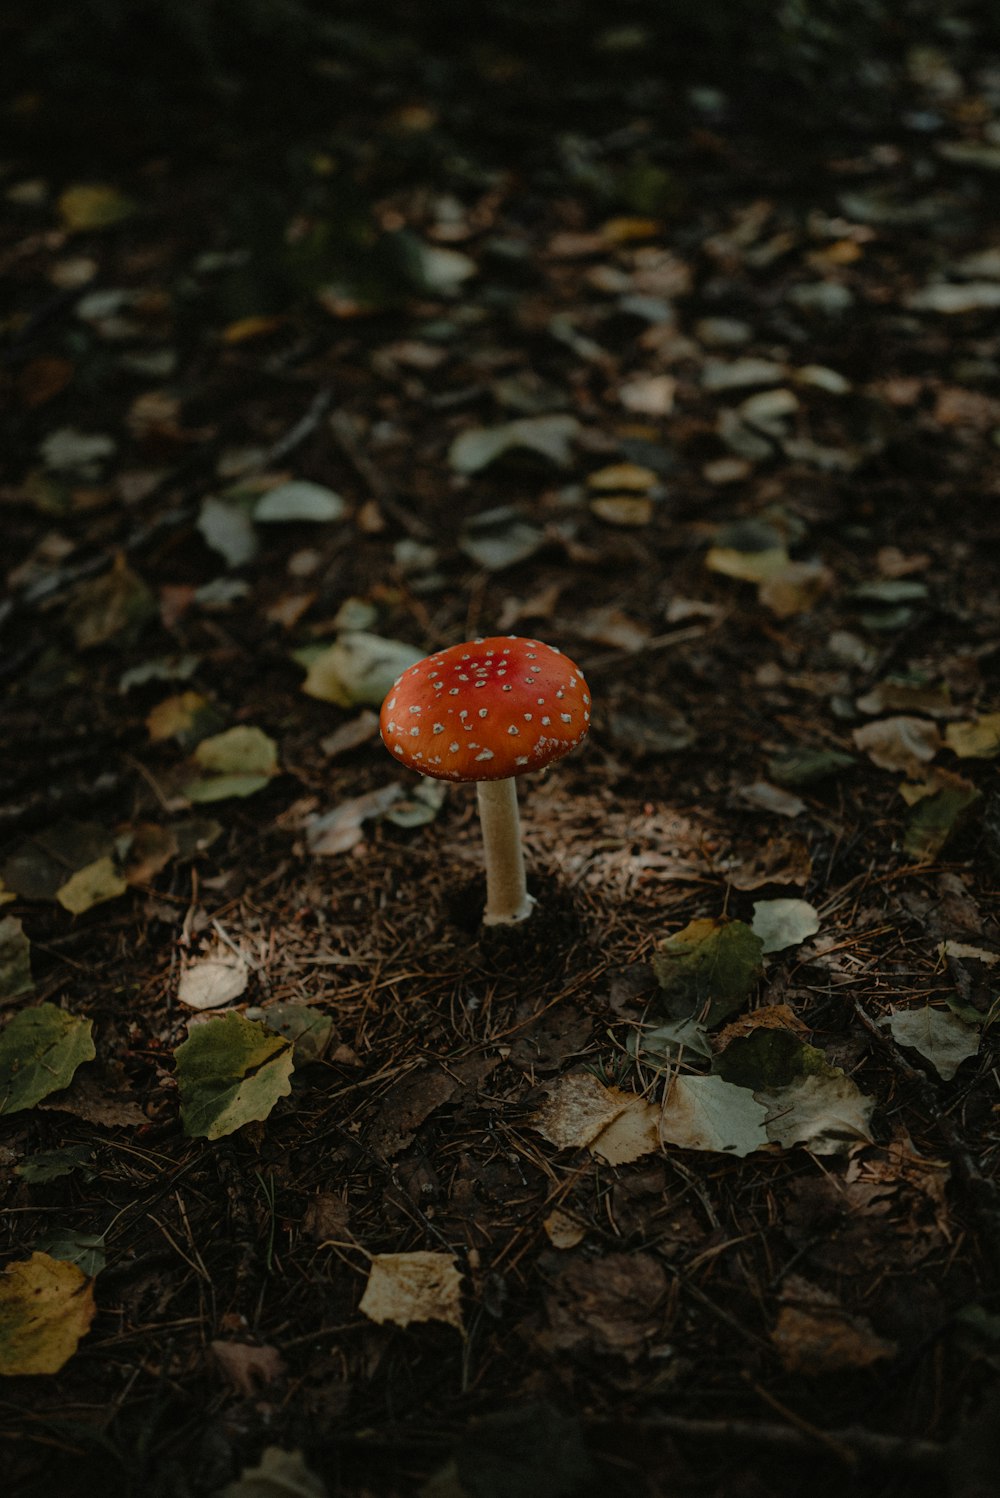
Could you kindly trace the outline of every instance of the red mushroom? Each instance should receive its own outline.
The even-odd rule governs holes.
[[[590,719],[590,695],[581,670],[557,649],[534,640],[511,636],[479,639],[459,644],[425,658],[400,676],[381,707],[380,728],[384,744],[399,761],[422,774],[443,780],[476,782],[486,861],[487,887],[485,925],[510,924],[527,918],[534,902],[526,889],[514,777],[542,768],[569,752],[587,735]]]

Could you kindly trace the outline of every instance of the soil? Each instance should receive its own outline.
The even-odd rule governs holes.
[[[1000,60],[963,54],[900,75],[890,123],[833,125],[784,150],[786,129],[732,97],[647,110],[606,104],[592,136],[523,144],[523,117],[503,114],[496,58],[481,64],[498,113],[475,160],[476,78],[445,102],[407,76],[366,97],[361,73],[327,151],[313,133],[271,148],[295,164],[255,220],[244,144],[201,160],[183,143],[93,171],[43,138],[4,166],[9,205],[1,258],[6,304],[2,782],[0,873],[30,947],[32,987],[0,995],[5,1020],[43,1003],[92,1020],[96,1054],[66,1087],[0,1122],[7,1266],[40,1249],[99,1239],[93,1327],[58,1372],[4,1378],[0,1414],[8,1492],[196,1497],[222,1490],[273,1447],[297,1453],[330,1495],[863,1495],[993,1492],[999,1334],[995,1009],[1000,822],[996,742],[970,757],[947,729],[1000,711],[998,469],[1000,370],[995,224]],[[539,634],[584,668],[596,709],[587,744],[520,788],[533,917],[521,927],[486,930],[474,788],[454,787],[420,826],[369,818],[329,856],[312,851],[317,817],[403,777],[373,736],[331,755],[323,741],[379,702],[362,688],[349,707],[305,695],[299,650],[326,644],[359,618],[363,631],[428,652],[488,632]],[[819,929],[770,954],[732,1024],[800,1036],[875,1106],[868,1125],[832,1151],[770,1141],[749,1154],[656,1141],[614,1165],[583,1135],[560,1147],[542,1121],[568,1078],[668,1111],[678,1077],[707,1075],[706,1057],[643,1058],[642,1029],[666,1018],[661,944],[693,921],[754,923],[758,902],[806,901]],[[184,1132],[174,1051],[204,1022],[178,999],[180,975],[221,946],[246,965],[235,1013],[302,1005],[330,1021],[318,1059],[298,1053],[290,1088],[264,1116],[214,1140]],[[360,1306],[375,1259],[436,1253],[461,1273],[458,1318],[376,1320]],[[311,481],[347,501],[338,520],[256,525],[253,555],[224,557],[206,538],[204,501],[223,496],[229,520],[289,479]],[[254,794],[192,804],[195,744],[238,724],[265,730],[279,761]],[[126,869],[121,886],[76,913],[24,881],[45,848],[71,874],[80,840]],[[455,459],[461,433],[558,414],[576,421],[565,451],[515,445],[472,473]],[[972,1049],[950,1077],[886,1023],[923,1006],[963,1018]],[[80,223],[61,194],[111,174],[117,223]],[[350,187],[364,226],[312,270],[288,252],[344,228]],[[148,715],[183,691],[199,694],[201,721],[153,738]],[[470,549],[468,520],[505,506],[497,566]],[[792,749],[845,756],[799,781],[775,764]],[[78,1164],[52,1180],[25,1179],[24,1162],[74,1147]],[[931,751],[899,759],[899,718],[914,718]],[[405,273],[413,242],[466,259]],[[964,310],[934,311],[922,291],[965,286]],[[875,762],[865,725],[889,722],[890,764]],[[719,370],[748,358],[778,367],[745,379]],[[81,433],[111,439],[95,458],[72,448]],[[534,528],[525,556],[512,547],[513,520]],[[579,131],[579,99],[548,105]],[[715,1022],[707,1045],[719,1057],[733,1037]]]

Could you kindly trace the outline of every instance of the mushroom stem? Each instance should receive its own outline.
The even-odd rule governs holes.
[[[514,778],[477,782],[477,795],[484,845],[487,885],[487,898],[484,925],[512,924],[525,919],[530,913],[535,901],[527,892],[520,831],[516,786]]]

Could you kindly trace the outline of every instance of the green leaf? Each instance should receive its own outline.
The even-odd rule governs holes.
[[[334,1023],[329,1015],[308,1004],[290,1001],[273,1003],[264,1008],[256,1007],[246,1012],[246,1018],[262,1022],[271,1030],[292,1043],[296,1065],[303,1065],[322,1059],[334,1032]]]
[[[53,900],[70,875],[113,851],[114,839],[104,828],[93,824],[67,821],[38,832],[20,842],[6,859],[0,871],[6,886],[24,898],[34,900]]]
[[[67,1013],[53,1004],[43,1004],[17,1014],[0,1036],[0,1114],[10,1115],[34,1106],[45,1097],[68,1086],[79,1066],[95,1057],[91,1020]]]
[[[889,1028],[894,1040],[901,1045],[912,1048],[932,1064],[942,1079],[947,1081],[953,1077],[964,1060],[977,1054],[979,1049],[979,1033],[955,1014],[927,1006],[912,1010],[894,1009],[889,1020]]]
[[[950,839],[966,824],[973,809],[982,798],[979,790],[972,786],[948,785],[933,795],[924,798],[913,807],[907,820],[903,843],[904,849],[911,856],[922,861],[933,859],[939,854]]]
[[[653,967],[664,994],[665,1008],[676,1018],[696,1017],[710,1028],[740,1008],[752,992],[762,972],[762,942],[744,922],[718,922],[712,919],[698,919],[661,943],[653,960]]]
[[[714,1074],[749,1091],[767,1111],[765,1127],[768,1139],[786,1148],[800,1143],[818,1155],[843,1154],[861,1139],[870,1139],[870,1121],[874,1106],[842,1071],[830,1064],[822,1051],[801,1041],[793,1032],[761,1026],[745,1036],[735,1038],[714,1060]]]
[[[856,764],[855,756],[835,750],[813,749],[804,747],[785,751],[771,758],[767,764],[768,776],[773,782],[785,788],[798,788],[812,785]]]
[[[718,1076],[675,1077],[667,1094],[660,1120],[660,1138],[684,1149],[725,1153],[742,1158],[768,1143],[768,1135],[764,1127],[767,1111],[748,1090],[728,1083]]]
[[[273,739],[257,727],[240,725],[201,741],[193,752],[192,761],[207,773],[187,783],[183,792],[192,802],[205,803],[236,796],[246,797],[265,787],[278,771],[277,747]]]
[[[766,955],[798,945],[821,928],[818,913],[810,903],[800,899],[782,898],[755,902],[752,930],[763,941],[762,953]]]
[[[94,1278],[106,1265],[105,1236],[80,1233],[68,1228],[54,1230],[36,1243],[35,1247],[38,1252],[43,1252],[60,1261],[76,1265],[87,1277]]]
[[[267,1118],[279,1098],[290,1093],[293,1067],[292,1044],[263,1026],[232,1012],[193,1027],[187,1040],[174,1051],[184,1131],[190,1136],[214,1139],[228,1135],[249,1122]]]
[[[86,1145],[78,1145],[39,1153],[21,1161],[15,1168],[15,1173],[29,1184],[41,1184],[64,1177],[76,1170],[84,1171],[87,1179],[93,1178],[93,1171],[88,1168],[93,1157],[92,1149]]]
[[[682,1051],[710,1058],[713,1053],[704,1027],[689,1017],[668,1021],[658,1026],[633,1030],[627,1035],[626,1050],[638,1063],[663,1072],[672,1069]]]
[[[0,1001],[6,1001],[31,990],[34,986],[30,962],[30,942],[24,934],[21,921],[11,915],[0,920]]]

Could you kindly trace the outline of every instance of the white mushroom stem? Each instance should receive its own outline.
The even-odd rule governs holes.
[[[487,898],[484,925],[512,924],[524,920],[530,913],[535,902],[527,892],[521,840],[516,785],[514,778],[477,782],[477,795],[484,845],[487,887]]]

